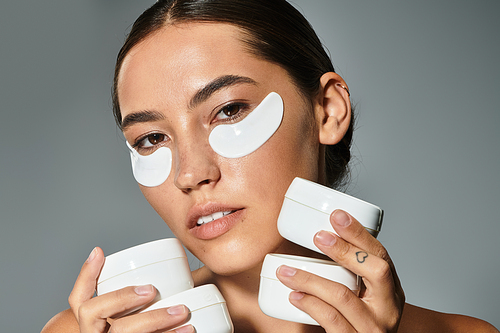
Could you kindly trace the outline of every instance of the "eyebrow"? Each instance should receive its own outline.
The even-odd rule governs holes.
[[[213,80],[197,91],[191,99],[188,104],[189,109],[194,109],[194,108],[208,99],[216,92],[228,87],[244,83],[249,84],[257,85],[256,81],[248,77],[233,75],[223,75]],[[155,121],[164,120],[165,116],[160,112],[152,110],[146,110],[142,111],[134,112],[125,116],[122,121],[121,126],[122,131],[131,126],[137,123],[151,122]]]
[[[217,78],[210,82],[206,85],[197,91],[190,101],[189,104],[189,109],[193,109],[200,104],[205,101],[209,98],[215,93],[220,90],[228,87],[243,83],[257,85],[257,82],[252,79],[248,77],[233,75],[225,75]]]
[[[124,130],[128,127],[132,126],[134,124],[139,123],[156,121],[165,119],[164,115],[161,113],[157,111],[143,110],[145,111],[140,111],[129,114],[125,116],[121,124],[121,129]]]

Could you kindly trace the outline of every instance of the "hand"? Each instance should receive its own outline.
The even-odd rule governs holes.
[[[346,287],[340,284],[301,270],[285,266],[279,268],[277,274],[280,281],[295,291],[290,294],[290,302],[297,307],[307,313],[313,318],[328,332],[397,332],[405,301],[404,293],[392,262],[385,248],[365,230],[363,226],[351,216],[343,211],[337,210],[330,217],[331,224],[339,236],[327,231],[321,231],[316,234],[314,241],[316,246],[333,260],[354,273],[362,277],[363,287],[358,296]]]
[[[120,314],[129,313],[152,301],[156,294],[156,289],[150,285],[128,287],[96,297],[93,297],[96,290],[97,280],[105,259],[101,248],[95,248],[83,265],[69,298],[69,303],[78,322],[81,333],[128,332],[163,332],[171,330],[185,322],[189,313],[188,309],[183,305],[176,306],[120,317]],[[183,333],[194,332],[194,328],[190,324],[176,329],[172,332]]]

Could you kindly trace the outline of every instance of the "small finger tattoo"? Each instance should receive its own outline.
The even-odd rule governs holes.
[[[368,257],[368,253],[363,251],[360,251],[356,252],[357,261],[360,263],[364,263],[365,262],[367,257]]]

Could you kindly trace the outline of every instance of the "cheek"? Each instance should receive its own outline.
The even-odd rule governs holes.
[[[284,175],[287,180],[287,186],[291,183],[290,177],[300,177],[313,180],[317,177],[319,168],[319,147],[318,134],[315,130],[312,121],[307,117],[308,110],[301,110],[290,113],[289,117],[284,119],[281,127],[269,141],[268,147],[264,150],[264,146],[261,148],[267,162],[270,165],[274,168],[272,176],[277,177]]]
[[[299,177],[313,181],[317,181],[319,172],[319,145],[312,127],[307,123],[298,123],[294,121],[284,121],[282,125],[270,139],[261,147],[253,153],[243,158],[232,161],[232,176],[240,182],[244,183],[242,187],[250,189],[269,209],[268,214],[277,217],[285,194],[289,186],[295,177]]]
[[[168,180],[160,186],[154,187],[148,187],[140,186],[140,190],[150,205],[164,221],[176,236],[178,235],[178,231],[184,225],[186,216],[183,209],[182,204],[175,195],[176,191],[170,187],[168,183],[171,180]]]

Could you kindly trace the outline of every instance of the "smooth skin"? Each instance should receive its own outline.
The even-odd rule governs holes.
[[[265,254],[273,252],[319,257],[316,253],[284,240],[277,231],[276,223],[285,191],[295,176],[325,183],[324,146],[338,143],[347,131],[350,119],[350,101],[344,80],[335,73],[325,73],[320,80],[320,92],[311,100],[305,99],[282,67],[251,55],[241,41],[241,32],[233,26],[213,23],[187,23],[163,28],[134,47],[125,59],[119,79],[119,97],[123,118],[146,111],[155,116],[145,121],[128,122],[123,134],[131,145],[141,142],[152,146],[151,150],[166,145],[173,151],[172,171],[165,183],[153,188],[140,187],[147,200],[168,225],[174,234],[205,266],[192,273],[196,285],[213,283],[220,289],[226,300],[236,332],[499,332],[490,325],[474,318],[443,314],[405,304],[405,297],[394,266],[385,248],[346,212],[336,211],[331,215],[331,223],[339,236],[323,231],[316,235],[314,241],[324,254],[363,278],[364,288],[358,296],[344,286],[302,271],[283,266],[277,270],[280,280],[295,291],[290,294],[290,302],[310,314],[322,327],[304,325],[268,317],[260,311],[257,301],[260,270]],[[186,320],[189,311],[183,306],[120,317],[124,313],[153,301],[156,291],[149,286],[131,287],[93,298],[97,278],[104,261],[102,250],[96,247],[84,264],[69,299],[71,309],[56,316],[46,326],[42,332],[157,332],[168,331],[181,325],[177,332],[193,332],[193,327],[182,325]],[[234,121],[225,114],[228,103],[242,103],[240,113],[250,112],[271,91],[281,94],[285,107],[283,122],[274,135],[261,147],[250,155],[236,159],[228,159],[217,155],[208,145],[208,136],[212,128],[221,123]],[[246,78],[214,89],[196,104],[192,100],[218,79],[228,75]],[[230,215],[205,227],[196,227],[194,220],[217,211],[232,211]]]

